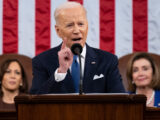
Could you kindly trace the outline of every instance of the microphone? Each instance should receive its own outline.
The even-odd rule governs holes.
[[[82,69],[81,65],[82,67],[81,62],[81,55],[80,55],[82,51],[82,46],[78,43],[76,43],[71,46],[71,50],[74,55],[78,55],[79,57],[80,73],[80,77],[79,86],[79,94],[81,94],[82,96],[83,90],[83,86],[82,73]]]
[[[78,43],[76,43],[71,46],[71,50],[74,55],[80,55],[82,51],[82,46]]]

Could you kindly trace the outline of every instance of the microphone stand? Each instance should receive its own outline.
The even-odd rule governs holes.
[[[83,85],[82,72],[82,67],[81,60],[81,56],[82,55],[78,54],[80,67],[80,75],[79,88],[79,94],[82,95],[83,93]]]
[[[74,55],[78,55],[79,59],[80,71],[80,75],[79,88],[79,94],[82,95],[83,93],[83,84],[82,73],[82,69],[81,58],[82,46],[78,43],[76,43],[72,45],[71,50]]]

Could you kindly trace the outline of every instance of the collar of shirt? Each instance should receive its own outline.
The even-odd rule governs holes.
[[[81,55],[81,56],[84,60],[86,56],[86,44],[83,48]]]
[[[83,48],[81,55],[81,59],[82,71],[82,78],[84,76],[84,72],[85,64],[86,50],[86,44]],[[79,58],[78,61],[79,63]]]

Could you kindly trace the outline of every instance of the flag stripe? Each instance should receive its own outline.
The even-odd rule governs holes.
[[[3,3],[3,53],[17,53],[18,51],[18,0],[4,0]]]
[[[2,18],[3,14],[3,11],[2,13],[3,8],[3,4],[2,6],[3,2],[4,1],[0,0],[0,55],[2,52],[2,46],[3,48],[2,42],[2,38],[3,40],[2,35],[2,27],[3,23],[2,25],[2,20],[3,16]]]
[[[89,28],[88,33],[87,40],[86,42],[91,46],[97,48],[99,48],[99,29],[96,28],[99,28],[99,0],[94,0],[94,5],[92,0],[87,0],[86,2],[85,0],[83,4],[87,11],[88,25],[89,26],[88,30]]]
[[[55,30],[55,25],[56,23],[54,17],[54,12],[57,6],[58,6],[63,3],[67,1],[68,0],[62,0],[54,1],[56,0],[51,0],[51,47],[54,47],[58,45],[62,42],[61,38],[59,38]]]
[[[78,2],[83,5],[83,0],[67,0],[69,1],[73,1]]]
[[[154,53],[159,53],[160,55],[160,0],[148,0],[148,45],[149,43],[148,51]]]
[[[148,12],[148,7],[146,6],[148,6],[147,2],[148,4],[147,0],[133,0],[133,52],[136,51],[146,51],[147,53],[148,49],[148,14],[147,16]]]
[[[35,1],[33,0],[19,0],[18,18],[19,23],[18,26],[18,31],[19,29],[18,34],[19,32],[18,36],[19,38],[18,47],[18,53],[26,55],[33,57],[35,56],[35,51],[34,53],[35,49]]]
[[[116,11],[115,15],[116,13],[116,17],[115,21],[116,19],[115,32],[115,42],[116,40],[115,44],[116,48],[115,46],[115,54],[119,57],[123,56],[125,54],[132,53],[132,37],[133,39],[132,34],[133,36],[132,31],[132,0],[116,0]]]
[[[51,17],[50,12],[50,0],[36,0],[36,18],[35,22],[36,22],[35,26],[36,32],[36,44],[35,42],[36,48],[36,55],[50,48],[50,15]]]
[[[112,53],[115,53],[115,0],[100,0],[100,48],[103,50],[105,50]]]

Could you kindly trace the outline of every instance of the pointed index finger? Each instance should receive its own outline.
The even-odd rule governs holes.
[[[61,48],[62,49],[66,48],[66,38],[64,38],[63,41]]]

